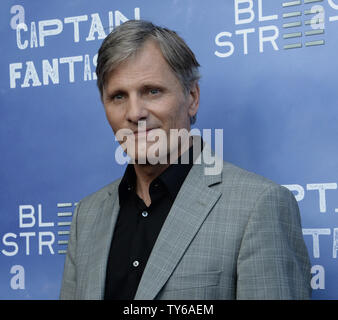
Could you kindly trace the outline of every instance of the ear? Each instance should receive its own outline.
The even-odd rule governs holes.
[[[199,107],[200,95],[200,89],[198,84],[197,81],[191,86],[189,93],[189,105],[188,112],[190,117],[193,117],[197,112]]]

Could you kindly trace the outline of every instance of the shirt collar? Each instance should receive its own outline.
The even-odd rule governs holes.
[[[178,158],[177,163],[172,164],[155,179],[150,183],[150,188],[157,183],[162,183],[166,188],[172,198],[175,199],[182,185],[192,166],[194,161],[193,156],[193,146],[191,146],[187,152],[189,153],[189,162],[185,164],[180,163],[182,158],[184,159],[184,156],[182,155]],[[133,164],[128,164],[119,186],[118,193],[119,191],[119,202],[121,207],[128,199],[130,192],[135,192],[136,184],[136,175],[135,170]],[[203,140],[201,146],[203,149]]]
[[[175,199],[183,183],[191,168],[193,164],[193,147],[190,147],[188,151],[189,153],[189,163],[185,164],[180,163],[182,156],[179,157],[177,163],[173,163],[152,182],[153,185],[158,180],[162,182],[166,187],[172,198]]]

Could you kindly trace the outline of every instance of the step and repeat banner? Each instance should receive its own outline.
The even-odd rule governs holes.
[[[145,19],[177,31],[194,51],[201,66],[201,103],[195,127],[201,130],[207,128],[223,130],[223,156],[225,160],[266,177],[288,187],[295,195],[300,207],[304,238],[311,258],[313,299],[338,299],[338,71],[338,0],[165,0],[161,1],[153,0],[60,0],[56,1],[4,0],[0,2],[0,122],[0,299],[58,299],[72,215],[76,202],[122,175],[125,168],[115,161],[117,143],[107,122],[96,85],[95,71],[98,48],[107,34],[117,26],[130,19]]]

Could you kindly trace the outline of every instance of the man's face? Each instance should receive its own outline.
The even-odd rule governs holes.
[[[129,152],[132,147],[130,143],[125,144],[129,156],[137,162],[142,157],[144,158],[155,142],[151,141],[155,136],[159,136],[161,131],[166,134],[166,153],[169,154],[169,137],[170,129],[185,129],[190,130],[190,117],[196,114],[199,103],[199,88],[197,84],[193,86],[189,93],[185,94],[179,81],[164,58],[157,44],[153,41],[147,41],[142,49],[134,56],[123,62],[108,75],[103,94],[103,101],[107,118],[115,134],[129,131],[134,133],[133,137],[135,144],[135,156]],[[146,126],[138,126],[139,121]]]

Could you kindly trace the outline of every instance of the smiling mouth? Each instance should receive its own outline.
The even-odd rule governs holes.
[[[135,136],[144,135],[148,135],[149,132],[157,128],[149,128],[149,129],[138,131],[137,130],[133,132]]]

